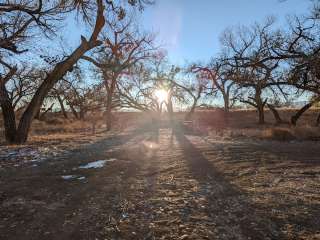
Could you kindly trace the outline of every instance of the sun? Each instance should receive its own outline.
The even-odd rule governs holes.
[[[168,92],[166,90],[162,89],[159,89],[155,91],[155,95],[157,99],[160,103],[165,102],[167,101],[168,97]]]

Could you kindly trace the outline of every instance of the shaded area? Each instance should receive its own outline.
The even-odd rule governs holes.
[[[316,167],[312,173],[305,169],[305,173],[294,172],[296,168],[287,166],[294,163],[301,167],[304,161],[286,161],[284,152],[277,158],[277,150],[271,145],[251,142],[214,141],[191,131],[186,131],[178,124],[161,123],[156,121],[116,135],[110,135],[94,143],[74,149],[69,153],[44,162],[39,167],[11,170],[0,177],[0,233],[6,239],[167,239],[298,239],[302,236],[316,239],[319,211],[316,180],[318,176]],[[118,159],[98,169],[79,169],[78,167],[89,162],[109,158]],[[299,184],[308,183],[310,188],[301,190],[305,197],[288,192],[294,188],[284,185],[287,181]],[[84,180],[63,180],[61,175],[84,175]],[[298,183],[294,178],[302,175],[308,176],[303,181],[300,177]],[[273,178],[269,185],[265,176]],[[283,175],[281,165],[287,173]]]
[[[233,185],[231,185],[215,167],[212,163],[207,160],[188,138],[184,133],[183,128],[178,125],[172,130],[183,151],[183,159],[186,163],[193,178],[195,178],[200,184],[199,196],[207,198],[207,203],[206,210],[208,215],[215,215],[215,219],[220,226],[225,228],[225,234],[229,235],[230,238],[240,239],[245,238],[259,239],[274,238],[282,238],[280,231],[273,231],[274,225],[271,218],[265,216],[261,216],[253,207],[249,205],[250,201],[247,196]],[[249,221],[251,224],[247,225]]]

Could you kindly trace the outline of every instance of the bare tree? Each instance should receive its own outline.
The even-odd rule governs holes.
[[[106,1],[104,4],[103,0],[90,1],[57,1],[57,5],[51,7],[50,3],[45,4],[40,0],[38,2],[32,1],[23,1],[13,2],[9,1],[0,4],[0,8],[1,22],[15,30],[19,29],[15,32],[10,30],[10,33],[2,31],[3,37],[0,44],[1,50],[10,51],[14,53],[23,53],[27,49],[19,50],[18,44],[25,40],[29,32],[35,32],[30,28],[36,26],[45,33],[51,30],[58,17],[63,13],[69,12],[77,9],[81,13],[85,20],[90,23],[93,27],[92,33],[88,39],[82,36],[80,45],[68,55],[56,62],[53,67],[46,75],[42,82],[35,92],[20,119],[18,127],[16,127],[14,113],[11,102],[7,100],[8,93],[5,85],[17,70],[16,65],[12,65],[3,59],[5,54],[1,53],[0,63],[6,68],[6,73],[1,75],[1,103],[5,124],[5,134],[8,142],[22,143],[27,140],[29,129],[32,121],[41,106],[43,101],[54,86],[66,73],[73,70],[73,67],[84,54],[94,48],[102,44],[98,37],[105,24],[105,14],[112,19],[116,15],[118,20],[124,19],[126,11],[121,1]],[[12,25],[7,19],[12,19],[11,13],[19,20],[20,16],[25,14],[24,19],[33,18],[34,24],[29,23],[28,20],[24,20],[18,27]],[[142,6],[146,1],[141,0],[139,1],[128,1],[129,5],[138,6]],[[95,14],[95,21],[92,20]]]
[[[112,121],[112,117],[111,113],[113,104],[113,99],[119,79],[126,75],[130,75],[130,69],[136,64],[149,58],[154,50],[153,43],[153,36],[146,34],[139,34],[137,29],[133,28],[133,23],[129,20],[128,22],[124,23],[112,22],[108,22],[109,27],[109,31],[104,34],[104,42],[106,43],[91,56],[83,56],[82,58],[92,63],[97,67],[102,79],[107,93],[106,114],[106,120],[107,130],[111,130]]]
[[[265,122],[264,117],[264,108],[268,99],[263,97],[263,91],[270,90],[273,94],[273,86],[277,87],[281,91],[280,86],[286,84],[282,77],[282,72],[279,66],[281,59],[274,58],[269,49],[273,34],[272,30],[273,24],[273,20],[269,19],[265,24],[261,26],[257,24],[250,28],[239,28],[236,32],[232,31],[227,31],[225,32],[222,40],[225,46],[226,63],[230,66],[230,78],[237,83],[241,87],[246,89],[245,94],[242,95],[241,101],[252,106],[257,109],[259,118],[259,123],[262,124]]]
[[[229,76],[229,72],[228,69],[222,60],[218,59],[213,59],[209,64],[205,65],[197,64],[193,64],[190,69],[191,72],[198,73],[204,78],[208,79],[212,82],[212,86],[213,90],[218,90],[222,97],[224,102],[224,110],[227,114],[235,102],[237,93],[236,82],[231,80]],[[231,95],[234,93],[235,97]]]
[[[119,94],[120,104],[120,108],[134,109],[145,112],[161,113],[164,102],[159,102],[155,95],[155,91],[156,91],[158,87],[158,83],[153,79],[153,66],[149,66],[145,63],[133,67],[130,75],[126,75],[118,81],[117,88],[117,93]]]

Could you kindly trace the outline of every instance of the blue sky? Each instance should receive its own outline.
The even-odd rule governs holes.
[[[310,0],[288,0],[284,1],[278,0],[180,0],[157,0],[155,5],[148,7],[142,15],[140,20],[145,29],[157,33],[157,38],[159,42],[167,48],[170,60],[175,63],[183,64],[186,61],[206,61],[219,52],[219,36],[224,29],[231,26],[244,25],[249,25],[255,22],[263,22],[269,16],[274,16],[280,24],[286,25],[286,16],[294,14],[305,14],[311,6]]]

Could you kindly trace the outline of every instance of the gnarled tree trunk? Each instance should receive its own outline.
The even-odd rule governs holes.
[[[79,115],[78,114],[73,105],[69,103],[70,104],[68,104],[71,110],[71,111],[76,119],[80,119]]]
[[[302,107],[296,114],[291,117],[291,124],[294,126],[296,126],[297,122],[301,116],[302,116],[304,112],[308,110],[316,101],[312,101],[314,102],[311,102]]]
[[[196,106],[196,102],[195,104],[193,104],[189,112],[186,114],[185,119],[186,120],[191,120],[193,115],[195,111]]]
[[[256,106],[258,113],[259,119],[258,123],[260,124],[264,124],[265,123],[264,108],[266,103],[266,99],[264,102],[261,97],[262,91],[260,88],[257,88],[255,94],[255,98]]]
[[[60,95],[57,95],[58,103],[59,101],[61,111],[64,117],[64,118],[68,119],[68,116],[66,111],[64,105],[62,98],[61,99]]]
[[[273,114],[276,121],[276,124],[280,124],[284,122],[283,121],[280,116],[278,112],[274,106],[270,104],[267,104],[268,108],[270,109]]]
[[[115,89],[118,76],[117,73],[116,75],[112,77],[111,81],[111,85],[109,88],[106,84],[107,92],[107,96],[106,113],[106,121],[107,131],[110,131],[112,127],[112,102]],[[107,85],[107,82],[106,83]]]
[[[7,91],[5,86],[6,85],[1,83],[0,86],[0,104],[1,106],[4,123],[5,134],[5,138],[7,142],[14,142],[16,133],[16,125],[14,108],[10,99]]]
[[[49,108],[44,111],[44,112],[40,114],[39,120],[44,120],[46,114],[50,111],[52,111],[54,104],[55,103],[52,103]]]
[[[103,15],[104,9],[103,5],[102,0],[97,0],[97,16],[96,20],[95,27],[88,42],[82,35],[80,47],[76,48],[70,56],[56,65],[50,74],[49,73],[35,93],[29,104],[27,108],[23,114],[20,120],[15,139],[15,143],[23,143],[27,141],[28,135],[29,130],[33,119],[41,105],[44,99],[53,87],[67,72],[72,70],[74,65],[86,52],[92,49],[97,46],[101,45],[101,42],[97,40],[99,34],[105,24],[105,20]]]
[[[229,95],[225,93],[223,93],[224,107],[224,109],[225,113],[229,113],[230,108],[230,104]]]
[[[320,114],[319,112],[316,122],[316,126],[319,126],[320,122]]]

